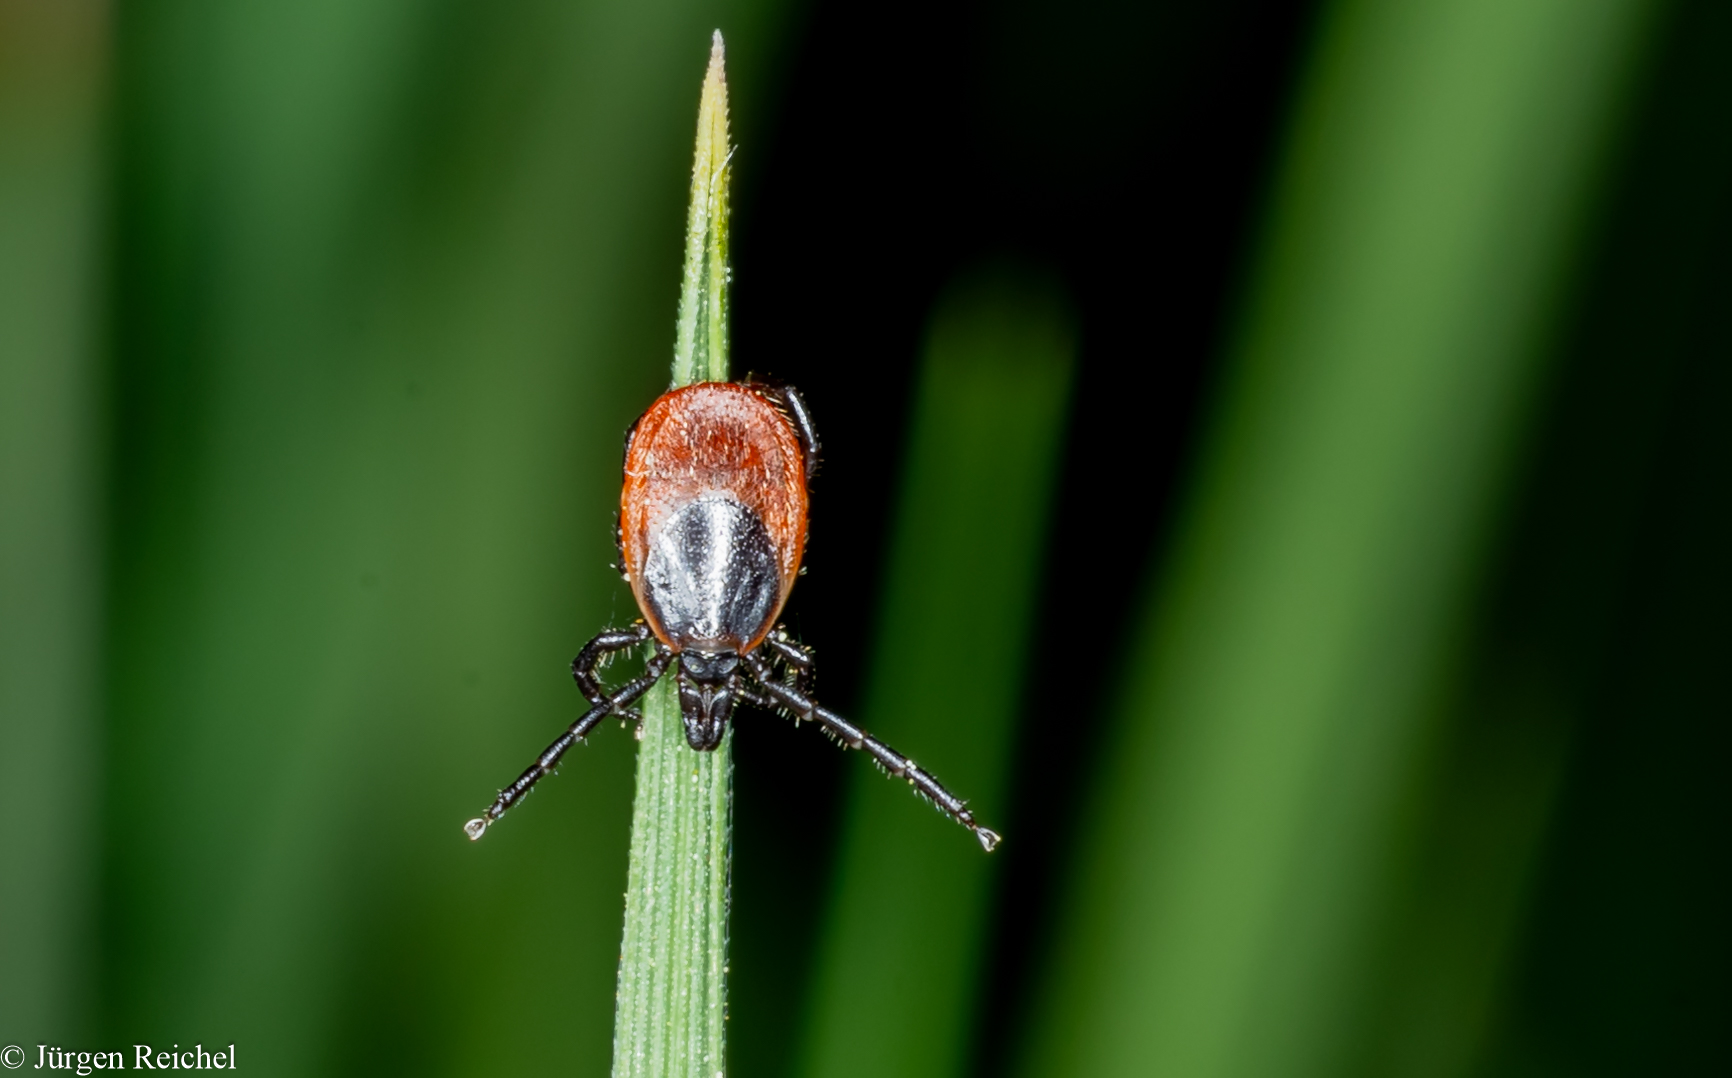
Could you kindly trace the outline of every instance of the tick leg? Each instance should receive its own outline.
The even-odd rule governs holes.
[[[490,824],[497,820],[533,788],[535,784],[552,771],[572,744],[582,739],[602,720],[628,706],[650,688],[666,670],[673,657],[670,652],[659,650],[646,665],[644,674],[597,702],[539,755],[536,761],[516,780],[502,791],[481,817],[468,821],[463,827],[471,840],[479,840]]]
[[[746,687],[742,679],[733,688],[734,694],[739,701],[766,711],[775,711],[779,705],[774,701]]]
[[[984,849],[991,853],[1002,837],[977,823],[964,801],[947,791],[934,777],[917,766],[914,762],[871,735],[821,706],[792,686],[775,679],[771,664],[757,654],[749,654],[743,658],[763,692],[804,720],[819,722],[847,747],[867,752],[894,777],[906,778],[911,785],[959,823],[973,832]]]
[[[815,674],[815,661],[810,649],[794,642],[788,635],[784,627],[780,626],[763,641],[789,667],[793,674],[790,684],[802,695],[810,695]]]
[[[773,392],[780,397],[787,413],[794,424],[804,452],[806,471],[808,483],[818,470],[821,450],[819,440],[808,407],[799,393],[793,386],[783,385],[774,388]]]
[[[574,680],[585,697],[594,706],[610,698],[597,673],[600,664],[613,654],[640,644],[650,638],[650,631],[646,623],[640,620],[630,627],[622,630],[606,629],[589,642],[572,662],[571,670]],[[617,713],[628,721],[641,722],[642,714],[634,710],[622,710]]]

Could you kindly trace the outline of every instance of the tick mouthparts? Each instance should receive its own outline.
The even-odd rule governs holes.
[[[472,842],[478,840],[485,834],[490,822],[484,818],[476,818],[468,821],[464,824],[464,831]],[[995,844],[998,838],[994,835]]]
[[[976,829],[976,836],[981,845],[986,852],[992,852],[1001,841],[1001,835],[984,827]]]

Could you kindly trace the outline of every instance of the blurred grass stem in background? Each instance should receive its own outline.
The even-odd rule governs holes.
[[[1054,523],[1049,515],[1068,413],[1075,334],[1060,288],[1043,277],[1002,268],[958,281],[933,313],[920,372],[862,725],[912,755],[963,796],[981,821],[999,827],[1009,809],[1008,771],[1026,688],[1044,550]],[[946,819],[871,768],[852,768],[840,856],[806,1021],[803,1074],[821,1078],[888,1075],[929,1078],[967,1073],[982,956],[991,923],[990,887],[1000,858],[985,858]]]
[[[90,1024],[80,1018],[90,1005],[99,822],[93,806],[102,775],[99,727],[102,584],[101,458],[103,453],[101,347],[106,148],[102,138],[109,16],[105,5],[88,0],[53,3],[0,0],[0,822],[0,1039],[0,1044],[70,1037]]]
[[[639,754],[618,987],[613,1073],[616,1078],[717,1078],[725,1071],[725,998],[732,755],[732,727],[714,751],[696,752],[687,743],[672,669],[643,699],[643,736]],[[727,315],[728,107],[722,36],[717,30],[700,100],[672,382],[674,386],[728,379]]]
[[[1645,0],[1438,0],[1399,4],[1346,0],[1328,13],[1291,132],[1258,276],[1186,523],[1128,663],[1117,730],[1101,759],[1105,765],[1022,1073],[1028,1076],[1305,1076],[1341,1073],[1359,1000],[1353,992],[1379,919],[1395,825],[1451,656],[1540,362],[1600,157],[1644,28]],[[1449,1058],[1472,1058],[1473,1044],[1449,1046]],[[1472,1022],[1450,1032],[1472,1039]]]

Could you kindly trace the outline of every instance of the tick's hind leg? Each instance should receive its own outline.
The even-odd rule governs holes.
[[[964,801],[949,792],[931,775],[920,768],[912,761],[876,738],[819,705],[795,687],[775,678],[772,665],[758,654],[753,653],[743,657],[763,694],[804,720],[819,722],[847,747],[867,752],[893,777],[905,778],[916,790],[973,833],[984,849],[989,852],[999,844],[1001,836],[977,823]]]
[[[648,640],[652,634],[644,621],[639,620],[625,630],[605,630],[590,641],[572,662],[571,671],[577,686],[593,707],[609,699],[609,694],[600,681],[598,674],[599,667],[616,653],[627,650]],[[641,724],[642,714],[634,709],[617,709],[614,713],[624,720]]]

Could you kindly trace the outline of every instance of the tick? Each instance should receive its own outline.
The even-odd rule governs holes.
[[[628,431],[617,538],[623,571],[643,616],[628,628],[604,630],[585,646],[571,664],[572,676],[592,707],[563,733],[478,817],[464,826],[475,840],[557,766],[566,751],[610,715],[640,725],[643,716],[630,706],[672,667],[675,671],[684,731],[691,749],[710,752],[720,744],[735,706],[742,702],[818,725],[845,747],[866,751],[886,772],[907,782],[972,833],[989,852],[1001,836],[978,824],[964,802],[902,754],[817,703],[812,695],[813,657],[776,622],[801,568],[807,532],[808,483],[817,465],[818,442],[808,410],[795,389],[752,383],[705,382],[675,389],[658,398]],[[610,693],[599,680],[597,669],[607,656],[654,642],[642,675]]]

